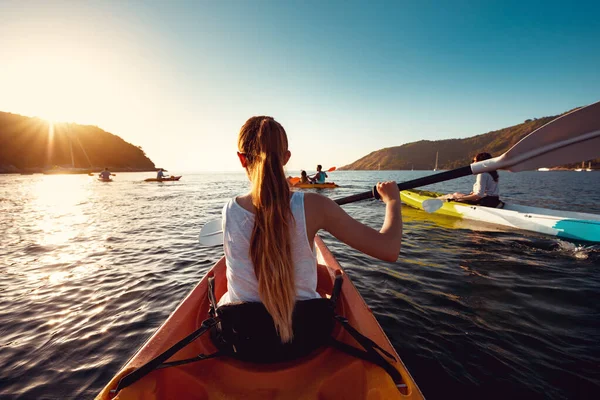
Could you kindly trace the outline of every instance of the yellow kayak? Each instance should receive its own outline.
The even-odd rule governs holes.
[[[507,202],[502,204],[502,208],[495,208],[456,202],[444,202],[442,207],[434,214],[448,216],[461,220],[472,221],[492,226],[505,227],[559,237],[564,239],[600,243],[600,215],[586,213],[548,209],[540,207],[526,206]],[[423,209],[423,202],[441,196],[441,193],[418,190],[406,190],[401,192],[401,199],[403,203],[418,209]]]
[[[317,189],[332,188],[336,188],[340,186],[333,182],[319,183],[300,183],[300,177],[288,177],[288,183],[290,187],[304,189]]]
[[[336,188],[340,186],[338,185],[333,182],[327,182],[321,184],[317,183],[311,184],[304,184],[298,183],[293,185],[292,187],[296,188],[307,189],[317,189],[332,188]]]

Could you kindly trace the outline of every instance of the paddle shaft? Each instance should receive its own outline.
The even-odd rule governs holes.
[[[419,187],[441,182],[467,176],[474,174],[473,173],[470,165],[464,167],[431,175],[424,177],[400,183],[398,185],[399,190],[407,190]],[[365,192],[335,200],[338,205],[342,205],[372,198],[380,199],[375,185],[371,191]]]

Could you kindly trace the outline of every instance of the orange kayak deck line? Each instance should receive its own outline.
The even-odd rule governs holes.
[[[155,357],[196,329],[208,315],[209,302],[207,296],[209,276],[215,276],[215,292],[218,300],[227,291],[224,257],[214,266],[164,323],[97,396],[96,400],[117,399],[121,400],[140,399],[150,400],[157,399],[245,399],[268,400],[299,399],[314,400],[355,399],[381,400],[396,399],[423,399],[422,394],[369,308],[337,261],[320,238],[316,236],[315,243],[318,260],[318,291],[323,297],[331,293],[336,274],[342,274],[344,281],[336,312],[347,318],[349,323],[395,357],[393,365],[401,375],[404,382],[398,388],[386,371],[372,363],[353,357],[331,347],[320,348],[302,359],[269,365],[244,362],[227,357],[218,357],[179,366],[156,370],[132,385],[121,390],[116,396],[110,393],[122,377]],[[209,334],[205,334],[172,357],[171,361],[194,357],[201,353],[210,354],[216,351]],[[334,334],[337,339],[356,347],[361,348],[346,331],[337,326]]]

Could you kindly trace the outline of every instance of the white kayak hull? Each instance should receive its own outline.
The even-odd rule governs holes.
[[[446,202],[436,213],[463,219],[477,221],[554,236],[567,239],[599,243],[600,239],[600,215],[585,213],[563,211],[506,203],[503,208],[494,208],[471,205],[454,202]],[[410,206],[421,209],[424,200],[435,198],[438,193],[419,191],[401,191],[401,198],[404,203]]]

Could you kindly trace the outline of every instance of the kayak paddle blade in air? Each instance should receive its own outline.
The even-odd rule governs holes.
[[[208,246],[215,246],[223,244],[223,236],[222,219],[218,219],[207,222],[202,228],[199,235],[199,241],[201,245]]]
[[[555,119],[526,136],[501,156],[475,163],[470,165],[474,174],[500,169],[516,172],[537,169],[543,167],[553,167],[600,157],[600,101],[591,105],[576,110]]]

